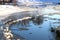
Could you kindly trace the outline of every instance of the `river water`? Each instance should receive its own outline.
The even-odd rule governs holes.
[[[45,15],[43,16],[43,20],[38,21],[40,22],[40,24],[36,23],[37,22],[29,21],[29,22],[28,21],[26,25],[23,25],[21,23],[14,24],[11,26],[11,30],[13,34],[16,34],[16,35],[22,36],[23,38],[25,38],[26,40],[56,40],[56,38],[55,38],[55,33],[50,31],[50,29],[51,27],[56,27],[59,26],[60,24],[57,23],[54,23],[54,22],[59,22],[60,21],[58,16],[60,16],[60,15],[57,14],[53,14],[53,15]],[[22,30],[20,28],[28,28],[26,30]],[[54,18],[56,18],[54,19]],[[40,21],[41,21],[41,22]]]

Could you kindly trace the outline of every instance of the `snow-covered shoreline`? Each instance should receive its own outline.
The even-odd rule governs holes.
[[[60,11],[59,8],[60,8],[60,6],[48,6],[43,8],[29,8],[29,7],[18,7],[18,6],[11,6],[11,5],[0,5],[0,15],[2,20],[3,19],[11,14],[13,14],[13,13],[24,12],[24,11],[37,11],[37,13],[39,13],[39,16],[40,14],[47,14],[48,13],[49,14],[49,13],[60,13],[59,11]],[[33,13],[34,14],[34,13]],[[2,18],[3,17],[3,18]]]
[[[5,5],[0,5],[0,13],[1,19],[3,19],[11,14],[19,12],[28,11],[32,11],[37,9],[27,8],[21,8],[17,6]]]

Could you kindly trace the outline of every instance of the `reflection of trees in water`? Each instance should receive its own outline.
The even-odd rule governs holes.
[[[35,24],[39,25],[43,23],[43,16],[37,16],[39,17],[34,18],[36,17],[32,17],[32,19],[20,21],[19,24],[19,25],[24,26],[28,26],[31,20],[34,24]]]
[[[40,16],[36,17],[36,18],[32,20],[34,24],[35,24],[39,25],[43,23],[43,17],[41,16]]]
[[[23,20],[23,24],[25,25],[29,24],[29,20]]]
[[[43,20],[43,16],[39,15],[41,16],[35,16],[39,14],[38,13],[34,11],[35,12],[31,11],[33,12],[27,11],[23,11],[25,12],[20,12],[9,15],[6,19],[7,20],[11,19],[14,20],[21,19],[25,17],[32,17],[32,19],[24,20],[18,22],[19,26],[29,26],[30,21],[32,20],[34,24],[39,24],[37,25],[42,24]],[[17,23],[12,23],[15,24]]]
[[[24,21],[20,21],[19,24],[22,26],[27,26],[29,24],[29,20],[22,20]]]
[[[18,25],[19,27],[23,27],[21,28],[29,26],[30,21],[31,21],[35,24],[39,25],[43,23],[43,16],[38,16],[36,17],[32,17],[32,19],[24,20],[17,22],[19,23],[15,25]]]

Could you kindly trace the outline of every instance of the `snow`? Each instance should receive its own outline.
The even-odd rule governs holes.
[[[58,11],[52,8],[46,8],[42,10],[42,13],[46,14],[51,13],[57,13]]]
[[[8,5],[0,5],[0,16],[6,16],[13,13],[18,12],[20,12],[25,11],[23,10],[18,7],[16,7]]]
[[[23,9],[23,7],[19,7],[10,5],[0,5],[0,20],[5,18],[9,16],[11,14],[19,12],[28,11],[33,11],[37,9],[30,8],[26,7],[28,8],[24,7]]]
[[[54,14],[56,15],[50,16],[48,17],[53,18],[60,19],[60,15]]]

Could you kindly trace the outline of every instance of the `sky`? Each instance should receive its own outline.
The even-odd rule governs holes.
[[[54,3],[60,2],[60,0],[35,0],[39,2],[39,1],[46,2],[56,2]]]
[[[24,2],[28,1],[32,2],[34,1],[37,2],[35,1],[40,2],[54,2],[55,3],[60,2],[60,0],[18,0],[18,2],[21,1],[19,2]]]

